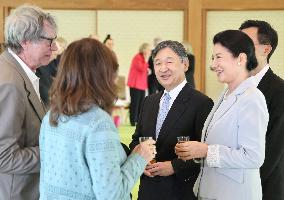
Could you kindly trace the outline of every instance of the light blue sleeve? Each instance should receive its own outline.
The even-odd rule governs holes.
[[[239,108],[238,113],[237,132],[238,144],[239,148],[233,148],[228,146],[222,145],[218,145],[218,163],[216,163],[216,166],[212,166],[212,163],[208,165],[212,167],[229,168],[248,168],[253,169],[260,168],[264,161],[265,153],[265,138],[267,127],[269,117],[265,100],[262,94],[256,93],[249,97],[244,102]]]
[[[96,199],[104,199],[121,200],[130,199],[130,193],[133,187],[143,172],[147,163],[146,160],[137,154],[133,153],[127,158],[119,140],[117,130],[110,118],[100,119],[100,121],[94,124],[87,138],[86,145],[86,158],[92,178],[92,186]]]
[[[40,131],[39,140],[40,158],[40,166],[41,164],[40,171],[40,192],[41,196],[44,196],[44,192],[43,188],[45,175],[45,168],[46,164],[44,162],[46,161],[45,156],[45,151],[44,153],[45,147],[45,141],[46,143],[45,137],[47,124],[49,123],[48,119],[49,113],[47,113],[43,119],[41,124]]]

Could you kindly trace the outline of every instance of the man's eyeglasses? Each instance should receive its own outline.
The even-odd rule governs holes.
[[[56,35],[54,38],[49,38],[44,36],[40,36],[41,39],[44,39],[49,41],[50,42],[49,46],[51,47],[57,37]]]

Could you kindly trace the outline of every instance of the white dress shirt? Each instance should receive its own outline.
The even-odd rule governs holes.
[[[41,100],[39,90],[39,79],[35,74],[35,72],[30,69],[14,52],[12,50],[8,48],[8,52],[16,59],[25,72],[32,84],[40,100]]]
[[[257,86],[261,80],[268,70],[269,69],[269,65],[267,64],[262,70],[255,75],[253,76],[256,84]]]
[[[160,100],[160,107],[162,104],[164,99],[165,93],[169,93],[170,97],[171,97],[170,100],[169,111],[173,103],[177,97],[180,92],[186,84],[187,82],[185,78],[184,81],[183,81],[177,86],[173,89],[169,91],[164,90],[164,94],[162,96]]]

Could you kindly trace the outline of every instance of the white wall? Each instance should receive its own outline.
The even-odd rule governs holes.
[[[62,37],[66,39],[68,43],[72,42],[72,41],[80,39],[84,37],[88,37],[91,34],[96,32],[96,11],[82,10],[47,10],[51,15],[55,17],[58,27],[58,37]]]

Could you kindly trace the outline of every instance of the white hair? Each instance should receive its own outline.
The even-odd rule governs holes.
[[[53,17],[49,13],[45,13],[41,8],[31,5],[25,4],[19,7],[18,7],[6,18],[5,23],[5,42],[7,46],[17,53],[21,53],[22,49],[21,43],[25,41],[38,41],[42,35],[44,37],[44,31],[43,29],[44,25],[44,21],[48,22],[55,32],[57,31],[57,26]]]

